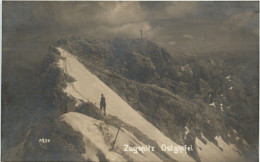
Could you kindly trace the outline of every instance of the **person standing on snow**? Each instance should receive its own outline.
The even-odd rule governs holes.
[[[106,115],[106,103],[105,99],[104,94],[101,94],[100,107],[101,112],[103,107],[104,110],[104,114]]]

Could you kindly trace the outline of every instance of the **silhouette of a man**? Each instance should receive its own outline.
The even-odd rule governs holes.
[[[104,94],[101,94],[100,106],[101,112],[103,107],[104,110],[104,114],[106,115],[106,103],[105,99]]]

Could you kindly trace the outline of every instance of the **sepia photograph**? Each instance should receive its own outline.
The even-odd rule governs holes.
[[[177,162],[259,162],[259,1],[2,1],[2,52],[1,109],[1,161],[69,161],[152,162],[162,161]]]

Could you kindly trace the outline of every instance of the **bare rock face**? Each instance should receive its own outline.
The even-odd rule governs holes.
[[[73,129],[67,124],[61,120],[47,117],[45,117],[40,121],[33,124],[30,128],[26,129],[26,134],[25,132],[24,138],[17,146],[9,149],[4,153],[3,159],[7,161],[29,161],[58,161],[62,160],[67,161],[65,160],[74,161],[81,161],[86,160],[80,155],[85,152],[85,148],[83,142],[82,135],[77,132],[73,131]]]

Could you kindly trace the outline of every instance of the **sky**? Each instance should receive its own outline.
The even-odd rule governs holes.
[[[140,38],[140,29],[142,29],[144,38],[155,42],[166,49],[171,52],[192,54],[199,53],[207,53],[221,51],[258,50],[259,28],[259,7],[258,2],[206,2],[202,1],[192,2],[118,2],[3,2],[3,41],[8,43],[12,42],[39,41],[50,40],[55,41],[72,35],[84,37],[89,39],[106,40],[118,37],[123,38]]]

